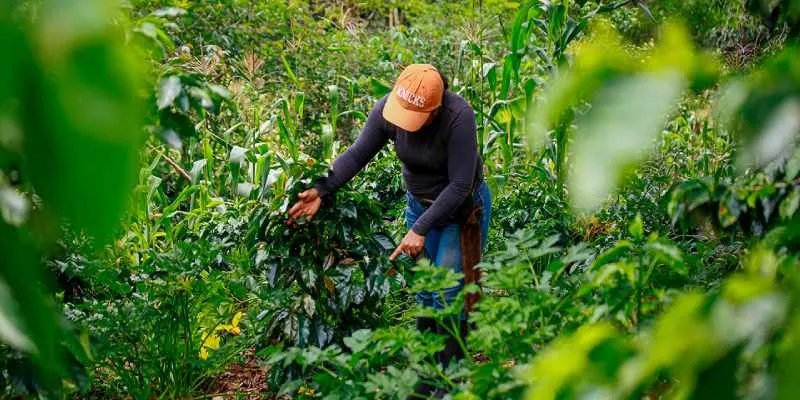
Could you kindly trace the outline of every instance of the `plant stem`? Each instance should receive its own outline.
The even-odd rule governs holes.
[[[190,182],[193,181],[191,177],[185,169],[183,168],[175,161],[163,152],[151,145],[150,148],[164,158],[164,159],[173,169]]]

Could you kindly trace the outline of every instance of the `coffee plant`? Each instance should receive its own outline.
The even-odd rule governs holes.
[[[795,0],[589,1],[552,0],[358,1],[13,0],[0,5],[0,273],[0,398],[64,399],[289,398],[618,399],[725,398],[796,399],[800,354],[800,263],[800,58],[797,51],[799,5]],[[464,276],[424,261],[388,258],[405,232],[406,195],[400,163],[390,143],[350,183],[325,198],[316,218],[289,221],[287,210],[356,138],[374,104],[391,90],[399,70],[411,63],[434,63],[475,110],[476,137],[494,207],[480,285],[470,284],[440,311],[415,305],[416,291],[443,292]],[[466,294],[481,291],[481,299],[468,314],[466,337],[459,328]],[[441,353],[454,343],[467,356],[445,362]],[[437,328],[417,330],[417,317],[431,318]]]

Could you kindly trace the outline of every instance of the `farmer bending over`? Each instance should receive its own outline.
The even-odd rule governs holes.
[[[392,141],[397,155],[403,165],[402,173],[407,192],[406,224],[409,230],[390,257],[392,261],[401,254],[416,257],[422,255],[437,265],[464,274],[467,282],[477,282],[478,276],[474,268],[486,244],[491,211],[491,196],[482,174],[483,165],[478,153],[474,111],[464,98],[448,90],[447,81],[432,64],[415,64],[407,67],[397,79],[393,91],[378,101],[372,110],[357,141],[334,162],[328,176],[319,178],[314,187],[300,194],[298,202],[289,210],[290,218],[313,217],[321,206],[321,198],[332,193],[352,179],[379,151],[387,142]],[[456,340],[430,318],[418,318],[417,326],[420,331],[436,331],[448,337],[445,349],[436,356],[445,368],[452,358],[461,359],[465,354]],[[457,286],[444,290],[442,299],[439,293],[421,292],[416,295],[417,303],[440,310],[455,298],[464,285],[463,279]],[[460,323],[461,337],[466,338],[467,325],[463,314]],[[468,312],[476,298],[468,295],[466,306]]]

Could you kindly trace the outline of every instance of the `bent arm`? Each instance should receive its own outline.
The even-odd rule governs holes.
[[[424,235],[434,226],[446,220],[463,202],[471,193],[478,163],[478,155],[475,118],[474,113],[471,108],[465,108],[453,123],[451,134],[448,143],[448,176],[449,182],[433,203],[418,219],[412,228],[417,234]]]
[[[334,192],[351,180],[377,153],[387,143],[388,139],[385,128],[385,122],[381,114],[385,101],[379,101],[370,113],[364,126],[356,142],[351,146],[335,160],[326,177],[320,177],[314,185],[322,197]]]

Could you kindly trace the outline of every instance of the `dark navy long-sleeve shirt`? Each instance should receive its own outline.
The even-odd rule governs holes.
[[[359,137],[356,142],[335,160],[327,177],[320,178],[315,185],[322,196],[335,191],[355,176],[380,150],[389,141],[394,142],[395,151],[403,166],[403,177],[407,190],[416,197],[436,200],[418,219],[412,228],[417,234],[424,235],[433,227],[445,223],[471,192],[474,187],[482,178],[482,162],[478,154],[475,115],[467,101],[457,94],[447,91],[439,114],[431,124],[416,132],[407,132],[385,120],[381,114],[387,97],[382,98],[371,111]]]

